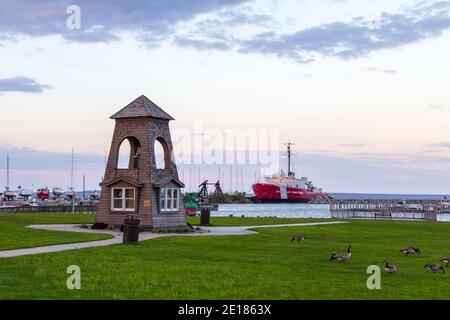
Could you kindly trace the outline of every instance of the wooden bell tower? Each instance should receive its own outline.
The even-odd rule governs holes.
[[[144,230],[186,227],[186,220],[181,195],[181,189],[184,185],[178,178],[178,174],[173,155],[173,149],[169,126],[169,121],[174,119],[146,97],[142,95],[109,118],[115,119],[115,127],[106,168],[104,179],[100,184],[101,188],[101,194],[97,209],[96,222],[105,223],[112,227],[120,227],[127,215],[131,213],[136,214],[141,221],[141,226]],[[125,141],[129,141],[130,149],[128,168],[119,168],[119,154],[121,146]],[[164,153],[164,168],[156,168],[155,143],[160,143]]]

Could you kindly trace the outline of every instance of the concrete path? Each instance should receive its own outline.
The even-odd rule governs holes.
[[[80,225],[72,225],[63,224],[59,225],[31,225],[27,228],[57,231],[93,233],[100,234],[109,234],[114,237],[110,239],[86,242],[55,245],[21,249],[0,251],[0,258],[13,257],[28,255],[56,252],[71,250],[94,247],[108,246],[122,243],[123,233],[109,230],[93,230],[85,228],[80,228]],[[142,232],[139,236],[139,241],[149,240],[160,237],[175,236],[217,236],[254,234],[258,233],[249,229],[258,228],[286,227],[299,226],[309,226],[326,225],[346,223],[334,221],[332,222],[300,223],[296,224],[269,225],[257,226],[244,226],[222,227],[201,227],[204,232],[186,233],[158,233]]]

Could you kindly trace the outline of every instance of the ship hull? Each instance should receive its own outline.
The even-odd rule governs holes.
[[[262,183],[257,183],[251,186],[255,195],[255,201],[263,203],[307,203],[317,196],[324,196],[328,193],[321,192],[317,192],[309,191],[305,189],[297,188],[292,188],[288,187],[284,188],[274,184]]]

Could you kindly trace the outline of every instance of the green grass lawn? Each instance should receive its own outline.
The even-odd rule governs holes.
[[[79,214],[75,215],[69,214],[0,214],[0,250],[15,249],[66,243],[83,242],[111,238],[111,236],[103,234],[97,234],[73,233],[37,230],[24,227],[31,224],[46,224],[93,223],[95,218],[94,214]]]
[[[433,222],[375,221],[352,220],[349,224],[297,227],[259,228],[258,234],[237,236],[165,237],[142,242],[138,245],[118,245],[39,255],[0,259],[0,299],[6,299],[228,299],[450,299],[450,272],[433,274],[422,267],[426,263],[438,262],[441,258],[450,256],[450,224]],[[382,290],[370,290],[366,289],[366,267],[374,264],[382,267],[385,259],[398,266],[398,274],[393,275],[382,273]],[[66,267],[74,264],[81,267],[81,290],[67,290],[66,285]],[[350,243],[353,247],[353,257],[346,263],[331,263],[327,260],[331,251],[345,252]],[[418,246],[422,251],[421,255],[406,257],[398,251],[406,246]],[[239,218],[212,220],[216,225],[235,224]],[[290,243],[291,236],[299,233],[305,235],[306,240],[300,243]],[[240,218],[250,225],[256,225],[250,218]],[[281,224],[284,220],[280,218],[276,222]]]

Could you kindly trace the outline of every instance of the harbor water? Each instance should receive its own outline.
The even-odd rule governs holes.
[[[255,204],[220,204],[217,211],[212,211],[210,215],[217,216],[231,216],[239,217],[243,216],[248,217],[268,217],[291,218],[331,218],[330,206],[326,204],[306,204],[294,203],[290,204],[286,203],[262,204]],[[450,221],[450,214],[440,214],[436,216],[438,221]]]
[[[330,207],[326,204],[285,204],[281,203],[271,204],[219,204],[218,211],[211,212],[212,215],[219,216],[228,216],[232,215],[238,217],[242,216],[249,217],[269,217],[292,218],[331,218]]]

